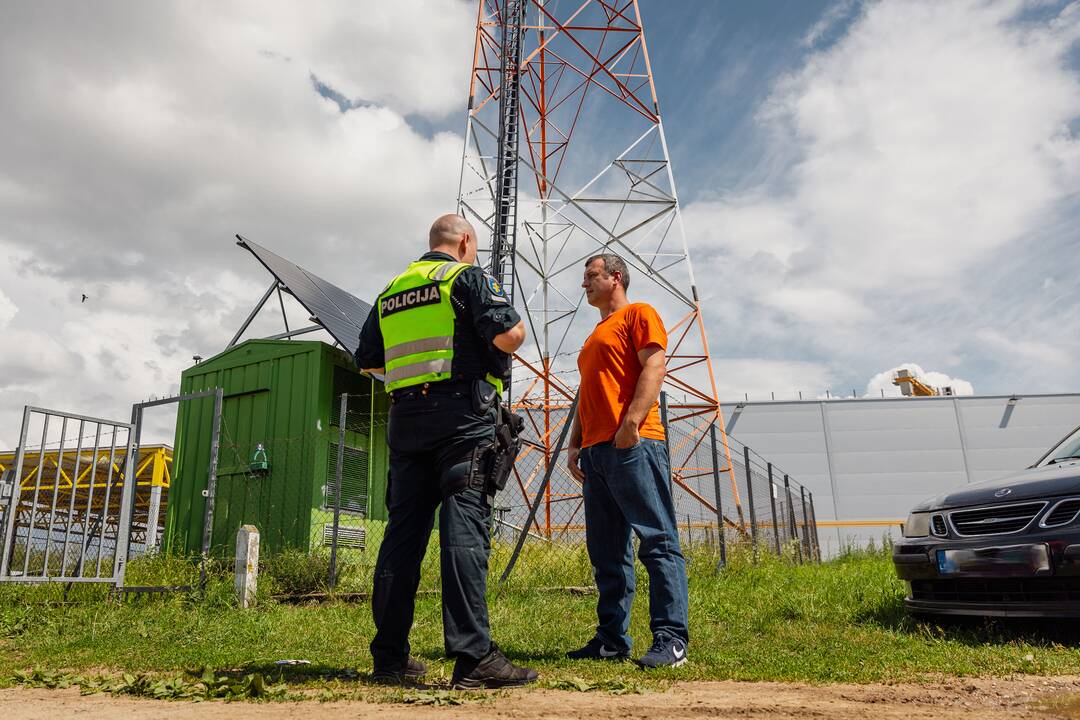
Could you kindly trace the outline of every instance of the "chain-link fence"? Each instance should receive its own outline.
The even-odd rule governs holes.
[[[671,485],[682,549],[691,562],[709,562],[722,567],[731,552],[777,555],[797,563],[820,560],[812,496],[802,485],[749,448],[720,432],[714,411],[664,407],[671,470]],[[517,587],[584,587],[593,585],[591,567],[585,547],[585,520],[581,485],[567,469],[565,447],[572,403],[561,406],[514,408],[525,417],[524,444],[507,485],[494,499],[491,528],[490,576]],[[374,438],[385,437],[386,416],[371,411],[370,398],[344,396],[335,417],[345,416],[328,454],[329,470],[317,521],[312,526],[312,550],[331,556],[329,584],[342,592],[370,592],[376,555],[385,529],[385,459],[379,463]],[[420,591],[439,589],[438,529],[436,523],[422,569]]]

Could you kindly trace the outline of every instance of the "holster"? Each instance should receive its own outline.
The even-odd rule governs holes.
[[[494,442],[478,445],[473,451],[469,480],[469,487],[479,490],[485,494],[493,496],[504,488],[523,443],[521,435],[524,428],[524,418],[510,411],[507,406],[499,402],[498,406]]]

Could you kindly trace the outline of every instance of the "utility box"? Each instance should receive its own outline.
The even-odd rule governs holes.
[[[265,555],[288,548],[307,549],[326,544],[331,534],[342,393],[349,393],[340,499],[341,513],[339,536],[373,521],[386,521],[385,497],[388,461],[386,422],[389,403],[381,383],[358,372],[348,354],[323,342],[288,340],[248,340],[182,372],[181,394],[222,387],[223,399],[211,550],[218,557],[232,556],[237,530],[246,523],[258,527]],[[210,397],[180,402],[177,418],[173,474],[162,545],[167,551],[190,555],[201,552],[211,445],[214,399]]]

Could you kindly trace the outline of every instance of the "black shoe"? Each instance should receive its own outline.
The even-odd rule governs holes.
[[[643,657],[636,661],[639,666],[644,669],[651,669],[663,667],[680,667],[687,662],[687,646],[682,640],[674,639],[662,635],[656,637],[649,651]]]
[[[535,682],[539,678],[536,671],[514,665],[493,643],[488,654],[479,660],[459,658],[455,665],[451,683],[452,688],[460,690],[465,689],[498,688],[520,686]]]
[[[419,679],[426,674],[426,666],[420,661],[410,655],[402,662],[377,664],[371,676],[373,682],[388,684],[399,684],[406,681]]]
[[[607,647],[599,637],[594,637],[583,647],[566,653],[567,658],[573,660],[582,660],[586,659],[620,661],[628,660],[629,652],[616,650]]]

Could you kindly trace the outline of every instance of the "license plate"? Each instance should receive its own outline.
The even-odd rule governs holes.
[[[937,550],[938,572],[942,575],[980,577],[1025,576],[1051,575],[1050,553],[1047,544],[1040,543],[992,547]]]

